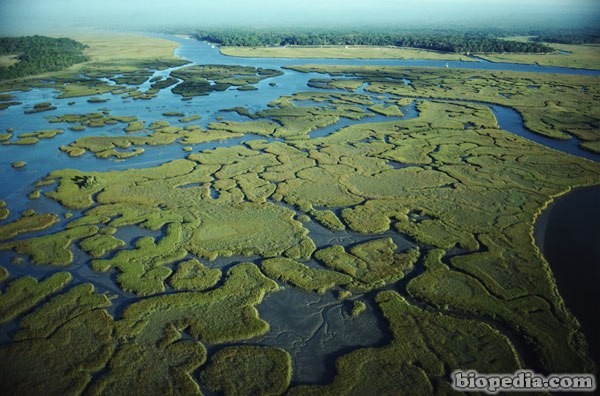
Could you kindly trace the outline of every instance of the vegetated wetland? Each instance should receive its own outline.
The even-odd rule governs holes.
[[[137,37],[153,54],[135,50],[135,39],[86,38],[88,62],[56,74],[0,82],[10,104],[0,115],[2,150],[0,213],[2,360],[0,387],[5,394],[31,392],[88,394],[161,393],[369,394],[414,389],[413,394],[451,393],[449,372],[458,368],[508,373],[526,367],[542,372],[596,372],[586,341],[591,337],[564,302],[552,270],[534,240],[534,224],[548,203],[578,187],[600,185],[598,71],[454,60],[271,59],[225,57],[207,43],[170,36]],[[515,109],[521,136],[498,108]],[[24,114],[42,102],[56,109]]]

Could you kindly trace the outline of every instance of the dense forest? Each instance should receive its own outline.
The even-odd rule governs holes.
[[[548,32],[531,32],[531,36],[536,36],[531,40],[538,42],[546,42],[568,44],[595,44],[600,43],[600,30],[594,30],[586,29],[588,30],[574,29],[563,29],[558,31]]]
[[[329,31],[305,32],[301,31],[295,32],[261,31],[253,30],[223,30],[217,31],[197,32],[196,38],[227,46],[271,46],[304,45],[308,46],[321,45],[357,45],[409,47],[448,52],[465,53],[496,52],[543,53],[552,52],[553,48],[538,42],[519,42],[499,39],[494,32],[438,32],[434,31],[412,32],[359,31],[355,32]]]
[[[65,38],[53,38],[35,35],[37,36],[17,37],[6,37],[0,38],[0,56],[9,55],[16,55],[19,63],[6,67],[0,67],[0,79],[8,79],[21,77],[64,69],[74,64],[83,62],[88,59],[83,55],[83,51],[87,46],[71,39]]]

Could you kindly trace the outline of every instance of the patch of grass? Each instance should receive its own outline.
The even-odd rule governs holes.
[[[545,365],[552,365],[562,372],[581,365],[581,356],[570,348],[568,330],[558,324],[558,318],[541,313],[549,309],[547,302],[536,296],[529,296],[516,300],[506,301],[493,295],[474,277],[451,269],[441,261],[445,251],[431,251],[425,262],[427,270],[424,274],[412,280],[408,287],[409,293],[413,296],[435,304],[439,301],[443,301],[451,308],[479,313],[494,318],[500,317],[507,321],[514,328],[518,328],[527,335],[528,339],[536,343],[536,349]],[[465,269],[472,274],[473,270],[461,263],[468,260],[474,265],[475,257],[469,256],[463,259],[459,257],[451,260],[452,269]],[[556,348],[547,348],[542,345],[554,344]],[[478,255],[481,260],[487,254],[483,253]],[[558,350],[563,351],[558,355],[552,355]],[[530,314],[533,310],[537,314]],[[524,317],[529,319],[523,322]]]
[[[222,392],[226,395],[276,395],[283,394],[290,385],[292,372],[292,360],[290,354],[286,351],[278,348],[247,345],[249,346],[236,346],[223,349],[214,355],[208,367],[202,371],[202,378],[211,391]]]
[[[169,279],[169,283],[175,290],[187,290],[202,291],[210,288],[216,285],[221,278],[222,274],[219,269],[210,269],[203,265],[197,260],[193,259],[180,263],[175,272]]]
[[[34,105],[32,109],[26,110],[25,110],[24,114],[31,114],[48,111],[55,110],[57,109],[57,107],[48,102],[41,102],[43,103],[38,103]]]
[[[93,97],[89,99],[87,99],[87,102],[94,104],[99,103],[104,103],[109,101],[110,99],[107,98]]]
[[[362,301],[357,300],[355,301],[354,301],[351,313],[352,317],[356,317],[358,316],[365,311],[366,311],[367,307],[365,303]]]
[[[19,62],[18,55],[3,55],[1,56],[0,57],[0,67],[9,67],[15,65]]]
[[[29,310],[50,295],[63,288],[72,280],[72,275],[66,272],[61,272],[52,275],[41,281],[29,276],[18,278],[12,281],[7,285],[5,291],[0,296],[0,323],[4,324],[12,320],[21,314]]]
[[[206,293],[187,292],[151,297],[128,306],[123,313],[123,320],[119,323],[118,336],[135,336],[143,343],[159,341],[162,337],[163,330],[168,324],[186,323],[187,332],[197,340],[215,344],[238,340],[248,339],[265,333],[269,328],[268,324],[259,318],[255,306],[259,304],[267,293],[274,292],[280,289],[275,282],[265,277],[255,265],[248,263],[241,263],[229,270],[224,285],[217,289]]]
[[[73,254],[69,247],[77,240],[94,235],[98,231],[97,227],[88,226],[86,227],[80,227],[58,232],[57,233],[29,239],[0,243],[0,250],[7,250],[12,249],[18,253],[28,255],[33,264],[60,266],[67,266],[73,262]]]
[[[23,168],[28,164],[24,161],[16,161],[11,163],[12,168],[17,169]]]
[[[353,91],[359,88],[363,85],[363,82],[357,79],[353,80],[354,79],[312,79],[306,84],[310,87],[324,89],[342,89],[350,91]]]
[[[513,107],[520,112],[524,119],[526,127],[536,133],[557,139],[567,139],[572,135],[585,136],[585,140],[600,140],[600,111],[589,99],[600,92],[593,76],[561,75],[560,81],[553,74],[500,71],[425,68],[330,66],[309,66],[291,67],[299,71],[324,72],[349,75],[369,83],[367,90],[374,93],[413,97],[452,99],[481,101]],[[410,84],[405,84],[405,79],[410,80]],[[589,132],[583,135],[583,131]]]
[[[7,224],[0,225],[0,241],[11,239],[22,234],[46,229],[59,221],[59,218],[53,214],[45,214],[41,215],[36,214],[29,216],[23,216],[19,219]]]
[[[317,292],[321,294],[334,287],[350,283],[352,279],[350,276],[333,271],[311,268],[296,261],[284,258],[275,258],[262,261],[261,267],[267,276],[273,279],[288,283],[307,291]]]
[[[600,154],[600,140],[596,141],[586,142],[584,142],[579,145],[582,147],[582,148],[595,153]]]
[[[546,66],[564,67],[590,69],[597,69],[600,62],[600,45],[594,44],[574,45],[554,43],[548,43],[558,51],[548,54],[483,54],[479,56],[489,61],[496,62],[536,64]]]
[[[6,206],[6,202],[1,200],[0,201],[0,220],[4,220],[5,219],[9,216],[10,212],[8,208]]]
[[[371,290],[400,280],[411,270],[419,257],[419,249],[414,249],[401,253],[395,253],[397,247],[390,238],[386,238],[362,243],[352,248],[349,253],[340,245],[335,245],[315,252],[315,258],[321,261],[330,269],[344,273],[352,277],[355,281],[345,287],[349,289],[362,291]]]
[[[174,112],[163,112],[162,115],[166,117],[184,117],[185,115],[184,113],[178,112],[172,111]]]
[[[50,139],[55,137],[58,135],[63,133],[63,130],[59,129],[52,129],[50,130],[42,130],[34,132],[28,133],[19,134],[18,137],[21,139],[33,138],[42,139]]]
[[[118,252],[110,259],[92,261],[92,269],[104,272],[116,267],[120,272],[117,277],[117,281],[123,290],[139,295],[147,295],[159,293],[165,290],[164,281],[171,275],[172,271],[162,265],[172,263],[187,257],[187,251],[181,248],[182,242],[182,229],[180,224],[174,223],[168,227],[166,235],[157,243],[152,237],[145,237],[138,240],[134,250],[122,250]],[[96,251],[98,240],[92,242],[90,253],[105,253],[105,248]],[[116,242],[114,237],[108,237],[112,243],[112,248]],[[103,240],[107,238],[97,237]]]
[[[345,46],[323,46],[315,47],[287,46],[285,47],[220,47],[221,53],[228,56],[257,58],[255,57],[280,58],[314,58],[357,59],[418,59],[471,61],[473,59],[460,54],[431,51],[410,48],[392,47]]]
[[[243,66],[217,65],[198,65],[180,69],[172,72],[170,76],[183,80],[183,82],[172,89],[172,92],[187,97],[207,95],[216,91],[223,91],[233,87],[239,88],[256,83],[264,79],[281,75],[282,72],[275,70],[258,68]]]
[[[123,130],[128,133],[129,133],[142,131],[144,128],[144,122],[142,121],[132,121],[134,122],[130,122],[128,126]]]
[[[24,138],[20,138],[12,143],[12,144],[21,145],[33,145],[38,143],[39,141],[39,139],[35,137],[28,137]]]
[[[0,388],[6,393],[27,394],[41,389],[51,394],[83,393],[95,374],[106,366],[114,351],[115,346],[112,336],[114,322],[110,315],[102,308],[111,305],[106,296],[95,294],[91,285],[86,284],[75,287],[65,294],[55,297],[24,318],[15,338],[20,341],[1,346],[0,351]],[[49,281],[60,282],[71,278],[68,274],[60,273],[40,283],[50,291]],[[25,292],[18,297],[28,296]]]
[[[201,115],[192,115],[187,117],[181,118],[180,117],[179,122],[184,123],[186,123],[194,121],[201,119]]]
[[[411,305],[394,291],[386,291],[378,294],[376,300],[389,324],[394,339],[387,345],[380,348],[368,348],[356,350],[336,360],[336,377],[329,385],[303,385],[292,388],[287,394],[295,395],[388,394],[396,394],[403,389],[410,389],[413,394],[434,394],[433,382],[450,390],[444,367],[480,367],[483,372],[512,372],[520,368],[519,361],[508,339],[487,325],[476,321],[458,319],[442,314],[429,312]]]
[[[13,135],[12,133],[1,133],[0,136],[0,142],[5,142],[11,139]]]
[[[79,114],[67,114],[50,118],[49,123],[65,123],[78,124],[82,127],[92,127],[96,128],[103,127],[107,125],[113,125],[119,123],[132,123],[137,121],[137,117],[133,116],[113,116],[112,115],[96,112],[95,113]]]
[[[395,105],[386,106],[382,104],[379,104],[369,107],[369,110],[375,113],[383,115],[389,117],[400,117],[404,116],[403,112]]]
[[[33,312],[24,317],[20,323],[20,327],[14,338],[15,341],[26,340],[36,338],[46,338],[52,335],[60,325],[77,318],[81,315],[92,310],[106,308],[112,305],[107,295],[95,293],[95,289],[92,284],[86,283],[74,287],[67,292],[56,296]]]
[[[126,246],[123,241],[116,238],[111,235],[96,235],[82,240],[79,245],[80,245],[81,249],[93,258],[99,258],[103,257],[110,252],[120,247]]]

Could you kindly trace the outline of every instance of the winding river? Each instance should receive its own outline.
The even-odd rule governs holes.
[[[277,69],[283,71],[283,75],[257,83],[258,91],[228,90],[182,102],[181,97],[166,90],[150,101],[124,99],[110,94],[100,95],[110,101],[99,104],[88,103],[85,98],[56,99],[51,89],[36,89],[26,92],[14,92],[15,100],[24,103],[0,112],[0,131],[15,127],[19,133],[49,129],[47,117],[71,113],[91,113],[105,108],[112,115],[134,115],[148,123],[162,119],[162,112],[174,110],[202,115],[199,125],[205,127],[219,117],[235,120],[236,114],[216,111],[239,106],[255,111],[266,108],[268,103],[282,96],[308,90],[307,81],[323,76],[315,73],[301,73],[281,68],[295,64],[324,64],[422,66],[459,68],[590,75],[599,76],[600,71],[502,63],[418,60],[369,60],[238,58],[224,56],[210,44],[168,35],[152,35],[180,43],[175,54],[196,64],[217,64],[240,65]],[[590,301],[597,301],[600,266],[598,225],[600,221],[600,188],[574,192],[558,200],[541,218],[537,226],[539,235],[546,235],[537,241],[558,279],[558,287],[572,311],[581,321],[590,340],[599,330],[599,323],[589,308]],[[169,146],[146,147],[143,155],[120,162],[98,159],[89,153],[79,158],[71,158],[57,149],[62,145],[67,145],[79,137],[77,132],[68,131],[52,139],[40,141],[35,148],[13,145],[2,147],[3,154],[0,158],[0,198],[8,203],[12,213],[7,221],[15,220],[24,209],[64,214],[65,210],[54,202],[44,198],[33,201],[25,199],[35,182],[53,170],[68,168],[102,171],[154,166],[189,155],[177,143]],[[258,341],[274,345],[296,345],[295,361],[302,362],[319,353],[326,362],[339,355],[346,344],[338,342],[339,349],[323,349],[329,336],[326,328],[345,321],[341,312],[348,303],[325,296],[306,296],[296,290],[267,300],[260,307],[261,315],[273,324],[274,331]],[[551,148],[600,162],[600,156],[580,149],[577,140],[559,141],[534,134],[525,128],[520,114],[511,108],[493,104],[487,104],[497,118],[500,128]],[[342,333],[338,340],[362,340],[365,346],[384,344],[389,336],[381,324],[381,317],[375,320],[358,319]],[[82,281],[91,279],[107,292],[120,293],[111,283],[103,281],[88,268],[81,252],[74,252],[81,263],[74,272]],[[324,368],[306,363],[296,375],[295,382],[321,382]],[[237,145],[248,140],[265,138],[261,136],[247,135],[240,138],[194,145],[194,151]],[[360,122],[374,122],[391,119],[380,116],[360,121],[341,120],[338,124],[314,131],[310,137],[325,136],[345,126]],[[49,113],[23,115],[24,111],[36,103],[50,101],[59,108]],[[123,124],[91,130],[94,135],[122,134]],[[286,328],[297,322],[305,325],[306,335],[291,333]],[[288,303],[302,300],[302,308],[293,316],[288,309]],[[27,167],[16,172],[9,164],[16,160],[27,161]],[[403,109],[406,119],[419,116],[414,107]],[[10,268],[14,275],[31,274],[32,269]],[[12,254],[0,251],[0,263],[8,262]],[[120,231],[125,240],[128,232],[135,234],[141,230],[136,229]],[[155,76],[166,76],[174,69],[156,72]],[[65,225],[64,221],[45,232],[53,232]],[[357,237],[348,235],[348,243],[355,243]],[[598,345],[594,344],[595,355],[598,359]],[[57,128],[66,128],[64,124],[56,124]],[[46,270],[42,268],[33,270],[42,273]],[[122,295],[128,302],[132,296]],[[326,230],[311,230],[311,234]]]

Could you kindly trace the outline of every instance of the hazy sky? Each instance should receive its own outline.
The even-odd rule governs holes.
[[[142,29],[148,27],[181,26],[198,28],[231,25],[240,26],[263,27],[275,25],[321,27],[386,24],[399,27],[408,26],[436,25],[440,27],[454,26],[466,23],[479,26],[507,26],[514,23],[536,26],[546,23],[553,25],[561,22],[576,26],[600,26],[600,0],[339,0],[158,0],[0,0],[0,34],[15,34],[23,32],[43,32],[46,28],[63,29],[75,26],[86,27]]]

